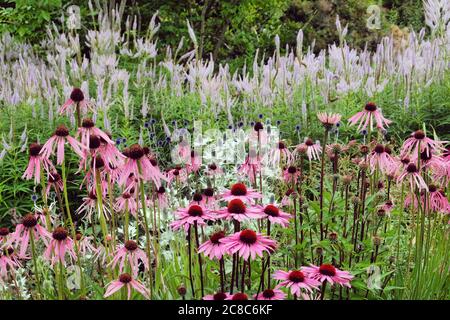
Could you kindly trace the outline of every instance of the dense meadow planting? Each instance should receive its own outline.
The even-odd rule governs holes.
[[[417,32],[397,31],[381,39],[375,51],[354,49],[345,41],[349,30],[335,18],[340,41],[317,53],[313,44],[303,43],[303,31],[298,31],[296,48],[285,47],[275,38],[275,52],[258,52],[252,65],[236,70],[199,56],[197,35],[187,20],[190,39],[181,39],[177,48],[159,47],[157,13],[148,24],[145,36],[139,36],[136,18],[123,16],[124,1],[114,6],[90,5],[95,27],[82,40],[77,29],[48,27],[48,36],[37,49],[6,34],[0,35],[0,130],[0,299],[94,299],[319,300],[449,299],[450,127],[449,26],[450,10],[448,1],[429,0],[424,2],[425,28]]]

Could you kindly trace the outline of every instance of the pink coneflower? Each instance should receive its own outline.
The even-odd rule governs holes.
[[[230,189],[225,191],[221,196],[222,200],[227,201],[229,201],[235,199],[239,199],[246,203],[252,203],[253,200],[262,198],[262,195],[258,192],[254,191],[253,189],[249,189],[242,183],[236,183],[232,185]]]
[[[262,145],[266,145],[268,142],[268,135],[264,128],[263,124],[260,122],[256,122],[254,126],[253,127],[254,130],[251,130],[249,137],[250,140],[257,141]]]
[[[428,185],[429,193],[429,200],[423,190],[420,194],[420,198],[421,206],[426,211],[433,210],[431,211],[443,213],[445,214],[450,212],[450,208],[449,203],[443,191],[438,189],[435,185]],[[409,195],[405,199],[404,204],[406,208],[412,204],[414,208],[418,208],[418,200],[417,202],[418,197]]]
[[[230,293],[221,292],[217,292],[217,293],[204,296],[202,299],[203,300],[228,300],[232,295],[228,294]]]
[[[8,275],[8,273],[15,272],[17,268],[22,267],[22,266],[13,248],[11,247],[6,247],[8,248],[0,249],[0,280],[3,279],[1,278],[6,279]]]
[[[428,190],[428,188],[424,180],[419,173],[417,167],[414,163],[409,163],[404,171],[399,176],[397,180],[398,183],[405,181],[409,182],[411,192],[412,191],[413,191],[415,186],[416,186],[421,190],[423,189]]]
[[[319,266],[310,265],[310,267],[302,267],[301,270],[309,277],[317,280],[322,283],[325,281],[329,282],[332,285],[337,284],[351,288],[350,281],[354,278],[350,273],[346,271],[342,271],[336,268],[330,264],[322,264],[319,268]]]
[[[150,149],[147,147],[143,147],[145,158],[143,161],[146,162],[146,167],[147,169],[146,174],[147,180],[152,180],[157,189],[161,186],[161,182],[162,180],[168,182],[168,178],[162,173],[158,165],[158,163],[156,157],[152,155]]]
[[[126,273],[122,273],[117,280],[112,281],[108,286],[104,295],[105,299],[110,296],[121,289],[121,288],[126,287],[127,289],[127,299],[130,300],[131,296],[132,289],[134,289],[140,293],[146,298],[149,299],[149,292],[147,288],[142,284],[136,280],[132,278],[132,276]]]
[[[199,205],[203,207],[206,207],[206,197],[205,197],[200,193],[194,193],[192,197],[192,201],[188,204],[191,205]]]
[[[266,217],[271,223],[280,225],[283,227],[287,227],[289,223],[289,219],[291,218],[291,215],[287,213],[282,211],[274,205],[273,204],[269,204],[265,206],[261,206],[259,205],[255,207],[259,210],[260,210],[260,215],[261,213],[262,217]]]
[[[273,278],[277,280],[281,280],[279,286],[283,286],[290,289],[292,294],[294,294],[298,296],[302,293],[302,289],[310,292],[314,289],[318,289],[318,285],[321,283],[317,280],[309,277],[303,272],[299,270],[292,270],[288,271],[278,270],[273,274]]]
[[[283,300],[286,298],[286,294],[282,291],[278,289],[274,288],[276,289],[267,289],[260,293],[256,295],[256,294],[252,297],[256,300]]]
[[[181,208],[176,211],[177,220],[171,223],[170,226],[175,230],[179,230],[177,229],[184,228],[186,232],[191,225],[197,224],[198,225],[205,225],[207,221],[214,221],[215,217],[208,209],[199,205],[194,204],[186,208]]]
[[[79,155],[82,158],[86,157],[83,151],[86,148],[79,142],[74,138],[69,135],[69,131],[65,125],[59,125],[55,131],[53,136],[44,144],[40,152],[42,156],[48,159],[54,153],[54,149],[57,148],[57,164],[60,165],[64,162],[64,146],[66,142],[71,146],[75,153]]]
[[[55,171],[48,174],[48,178],[46,191],[47,197],[52,187],[55,191],[55,192],[59,192],[63,191],[63,182],[61,177],[60,174]]]
[[[247,294],[239,292],[237,293],[236,293],[227,297],[225,300],[231,300],[240,301],[249,300]]]
[[[181,160],[188,161],[190,156],[191,152],[190,146],[187,140],[183,139],[177,146],[177,154],[180,159]]]
[[[197,172],[200,168],[202,163],[201,156],[197,154],[197,152],[193,150],[192,149],[190,156],[190,160],[186,165],[186,170],[188,173]]]
[[[156,192],[158,200],[158,204],[160,209],[163,209],[168,207],[168,202],[167,195],[165,187],[161,186],[157,189],[157,191]]]
[[[89,148],[90,136],[96,136],[102,139],[108,144],[113,145],[114,145],[114,143],[108,135],[100,129],[96,127],[94,121],[91,119],[87,118],[82,120],[82,126],[77,130],[76,137],[80,137],[80,141],[82,145],[83,145],[87,148]]]
[[[54,170],[54,168],[50,161],[46,158],[41,156],[40,153],[42,146],[36,143],[31,143],[29,147],[29,160],[28,165],[22,177],[23,179],[30,180],[34,175],[34,180],[35,184],[39,184],[41,177],[41,168],[44,168],[48,173],[50,170]]]
[[[233,219],[240,222],[250,219],[254,218],[255,219],[259,219],[263,216],[254,208],[247,208],[243,201],[239,199],[234,199],[229,201],[227,207],[220,209],[216,211],[218,218]]]
[[[28,214],[22,218],[22,222],[16,226],[15,232],[13,233],[12,237],[15,243],[20,246],[19,256],[25,256],[30,240],[30,233],[33,233],[33,239],[37,242],[40,238],[47,246],[48,239],[51,237],[49,232],[45,228],[38,224],[37,220],[33,214]]]
[[[322,148],[319,142],[315,142],[311,139],[306,137],[304,143],[297,146],[295,152],[297,154],[301,153],[306,152],[309,161],[315,160],[319,160],[320,156],[322,152]]]
[[[215,258],[219,260],[223,257],[223,255],[227,253],[227,251],[224,243],[220,242],[220,238],[221,239],[225,237],[225,232],[223,231],[218,231],[211,235],[209,239],[201,245],[199,246],[198,251],[199,253],[203,253],[211,260]]]
[[[93,237],[91,236],[87,236],[80,234],[82,233],[77,232],[76,235],[76,239],[78,246],[79,252],[80,252],[82,256],[86,256],[88,254],[94,254],[98,251],[97,250],[92,244]]]
[[[117,198],[116,197],[115,210],[118,212],[125,212],[127,208],[129,212],[135,217],[136,217],[137,209],[137,205],[136,201],[134,197],[131,193],[127,192],[123,192],[121,196]]]
[[[214,163],[212,163],[208,165],[207,175],[210,176],[214,177],[215,176],[221,175],[223,174],[223,170],[216,164]]]
[[[385,151],[385,147],[381,144],[377,144],[374,148],[368,159],[371,169],[372,173],[377,169],[386,174],[390,173],[396,170],[397,165],[395,160],[390,154]]]
[[[82,204],[77,208],[76,213],[76,214],[81,216],[84,212],[89,222],[92,222],[92,215],[97,209],[97,197],[94,191],[93,190],[89,192],[88,196],[83,198],[82,200],[83,200]]]
[[[269,163],[274,167],[278,166],[281,163],[289,164],[291,163],[293,159],[292,154],[288,149],[285,143],[281,141],[279,141],[276,146],[276,147],[271,149],[268,154]]]
[[[206,207],[212,210],[216,210],[218,209],[218,205],[216,199],[214,195],[214,189],[212,188],[207,188],[203,191],[203,195],[205,199],[205,203]]]
[[[246,158],[244,163],[239,166],[238,171],[239,174],[248,177],[249,181],[253,184],[256,182],[256,178],[257,174],[261,171],[261,163],[260,159],[256,154],[254,150],[251,150]]]
[[[225,244],[225,247],[230,254],[238,253],[239,256],[246,260],[250,258],[250,256],[253,261],[257,256],[262,257],[264,251],[268,252],[269,254],[273,253],[275,249],[277,244],[275,240],[270,239],[268,236],[264,236],[250,229],[246,229],[241,231],[227,237],[220,239],[219,241]]]
[[[175,181],[178,183],[182,183],[186,181],[187,179],[188,174],[186,170],[180,166],[175,166],[175,168],[170,169],[167,173],[168,182],[169,184]]]
[[[283,172],[283,179],[285,182],[290,184],[291,183],[297,184],[298,177],[300,176],[300,171],[294,166],[288,166]]]
[[[428,156],[431,154],[445,151],[443,144],[447,141],[436,141],[430,138],[428,138],[422,130],[418,130],[412,134],[403,144],[400,152],[402,157],[406,156],[410,157],[411,161],[415,161],[418,157],[419,151],[418,149],[420,144],[420,153],[424,152]]]
[[[9,228],[5,227],[1,227],[0,230],[0,248],[11,245],[11,244],[13,240],[10,233]]]
[[[295,190],[291,188],[286,191],[281,201],[281,205],[284,207],[288,206],[292,206],[293,204],[294,198],[296,195],[296,194]]]
[[[352,126],[358,123],[358,130],[366,130],[368,126],[373,130],[373,124],[375,119],[375,121],[378,129],[385,129],[383,125],[388,126],[392,121],[389,120],[383,117],[381,110],[377,108],[376,103],[370,102],[365,105],[363,111],[357,113],[348,120]]]
[[[43,255],[46,260],[51,261],[51,265],[53,266],[55,262],[59,262],[65,265],[65,256],[67,252],[71,258],[74,262],[77,258],[76,253],[75,254],[73,241],[68,235],[67,230],[63,227],[56,227],[52,234],[52,239],[49,243]]]
[[[450,206],[449,202],[446,197],[443,190],[439,190],[436,185],[431,185],[427,188],[429,189],[430,199],[429,204],[432,210],[436,212],[449,213],[450,213]]]
[[[341,120],[341,116],[340,114],[328,113],[318,113],[317,116],[319,120],[324,126],[325,128],[329,130],[333,126],[337,124]]]
[[[64,113],[65,112],[69,113],[70,112],[68,111],[73,112],[70,108],[72,106],[76,104],[78,104],[82,113],[86,113],[88,108],[91,108],[91,104],[86,100],[82,91],[80,88],[73,88],[72,93],[71,91],[70,97],[63,105],[59,110],[60,114]]]
[[[110,263],[112,268],[114,268],[119,264],[119,272],[123,272],[125,269],[125,263],[128,261],[130,267],[134,276],[136,277],[138,273],[139,269],[139,260],[143,263],[145,270],[149,269],[148,259],[146,254],[143,250],[139,248],[136,242],[132,240],[127,240],[124,245],[119,246],[114,253],[114,257]]]
[[[126,157],[126,159],[122,169],[121,175],[118,181],[118,185],[124,185],[127,181],[130,176],[132,176],[138,179],[142,179],[145,181],[152,180],[159,187],[161,176],[156,177],[157,173],[155,172],[159,172],[159,168],[155,167],[145,153],[149,153],[149,148],[143,148],[137,144],[133,144],[128,148],[123,151],[123,153]]]

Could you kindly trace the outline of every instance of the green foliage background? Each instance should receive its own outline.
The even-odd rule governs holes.
[[[167,45],[176,47],[182,36],[188,37],[186,19],[190,21],[199,36],[203,57],[208,57],[211,52],[216,61],[229,63],[232,69],[251,63],[257,48],[264,52],[273,52],[275,34],[279,34],[281,43],[295,46],[295,39],[299,28],[304,30],[306,44],[316,40],[315,50],[326,48],[328,44],[338,40],[335,25],[336,14],[340,16],[342,25],[349,25],[348,41],[355,46],[364,47],[365,43],[372,47],[384,35],[388,33],[390,26],[394,24],[418,30],[423,26],[423,9],[421,0],[411,0],[407,1],[393,0],[376,1],[370,0],[319,0],[315,1],[299,0],[206,0],[199,1],[189,0],[158,0],[152,1],[128,0],[125,14],[137,15],[139,25],[146,26],[155,12],[159,11],[158,18],[162,25],[158,34],[160,47]],[[77,0],[72,1],[50,0],[0,0],[0,32],[8,31],[16,36],[38,44],[45,34],[45,27],[52,21],[59,26],[62,13],[71,5],[78,5],[81,11],[83,30],[90,29],[92,21],[87,5],[87,1]],[[380,5],[382,12],[382,25],[380,30],[373,31],[366,29],[367,7],[372,4]]]

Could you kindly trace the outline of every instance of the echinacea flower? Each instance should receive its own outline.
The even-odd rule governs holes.
[[[421,190],[423,189],[428,190],[428,189],[427,185],[422,177],[419,173],[417,167],[414,163],[409,163],[403,172],[399,176],[397,180],[398,183],[405,181],[409,183],[410,189],[410,190],[414,190],[414,188],[416,185],[418,189]]]
[[[63,191],[63,182],[61,176],[58,172],[54,171],[55,172],[50,172],[48,175],[48,179],[47,183],[46,194],[48,196],[51,189],[51,188],[55,189],[53,190],[58,193],[59,192]]]
[[[267,155],[268,160],[270,164],[274,167],[278,166],[280,163],[289,164],[292,162],[293,158],[292,154],[287,148],[285,143],[281,141],[279,141],[276,146],[276,147],[271,149]]]
[[[80,88],[73,88],[72,93],[71,91],[70,97],[63,105],[59,111],[61,115],[65,112],[74,111],[69,108],[74,105],[78,104],[82,113],[86,113],[88,108],[92,108],[91,103],[86,100],[84,96],[84,94]]]
[[[52,234],[52,239],[47,246],[43,256],[46,260],[51,261],[51,265],[53,266],[55,262],[59,262],[65,266],[65,256],[67,252],[70,258],[74,261],[77,259],[76,252],[75,254],[73,241],[68,235],[67,230],[63,227],[56,227]]]
[[[261,206],[259,205],[254,208],[258,209],[262,217],[266,217],[271,223],[276,224],[277,224],[283,227],[287,227],[289,223],[289,219],[291,218],[291,215],[287,213],[280,210],[279,208],[272,204],[269,204],[265,206]]]
[[[321,113],[317,113],[317,116],[319,120],[326,129],[329,130],[341,120],[341,115],[339,114],[322,112]]]
[[[156,160],[154,164],[153,164],[147,155],[150,153],[149,149],[145,147],[143,148],[137,144],[133,144],[128,148],[123,151],[123,153],[126,157],[125,163],[122,167],[122,171],[118,181],[118,185],[124,185],[127,181],[130,176],[147,181],[152,180],[158,188],[160,185],[160,180],[165,178],[159,171],[159,169],[156,165]]]
[[[146,254],[143,250],[139,248],[137,243],[133,240],[129,240],[124,243],[126,244],[118,246],[118,247],[114,253],[114,257],[110,263],[112,268],[115,268],[118,264],[119,268],[119,272],[123,272],[126,268],[126,264],[127,260],[134,276],[136,277],[138,273],[139,269],[139,261],[142,261],[145,270],[149,269],[148,259]]]
[[[230,189],[225,191],[221,196],[222,200],[227,201],[229,201],[235,199],[239,199],[246,203],[252,203],[253,200],[262,198],[262,195],[258,192],[254,191],[254,190],[246,187],[245,184],[241,183],[236,183],[232,185]]]
[[[301,270],[303,272],[309,277],[317,280],[322,283],[326,281],[332,285],[337,284],[351,288],[350,281],[354,278],[349,272],[340,270],[330,264],[323,264],[320,266],[310,265],[310,267],[302,267]]]
[[[204,296],[202,299],[205,300],[228,300],[232,295],[228,294],[230,293],[222,292],[217,292],[217,293]]]
[[[225,248],[225,244],[219,240],[225,237],[225,232],[223,231],[218,231],[211,235],[209,239],[205,242],[199,246],[198,251],[199,253],[203,253],[211,260],[215,258],[219,260],[223,257],[223,255],[227,253],[227,249]]]
[[[244,293],[239,292],[232,295],[230,295],[224,300],[229,300],[242,301],[249,300],[248,297],[248,295]]]
[[[392,172],[396,170],[397,165],[393,157],[388,153],[387,153],[385,148],[382,144],[377,144],[368,158],[369,164],[371,168],[372,174],[377,168],[383,173],[387,174]]]
[[[30,237],[31,235],[36,243],[40,239],[47,245],[48,241],[51,237],[49,232],[45,228],[38,224],[38,221],[33,214],[30,213],[24,216],[20,224],[17,225],[15,231],[12,236],[15,243],[20,246],[19,254],[21,257],[25,256],[28,246],[30,242]]]
[[[251,150],[246,158],[244,163],[239,166],[238,171],[239,174],[248,177],[249,181],[253,184],[255,183],[257,174],[260,173],[261,169],[261,162],[259,158],[254,150]]]
[[[351,117],[348,121],[349,121],[351,125],[356,125],[358,122],[358,131],[362,130],[366,130],[368,126],[372,131],[374,122],[375,122],[378,129],[385,129],[384,126],[388,126],[393,122],[383,117],[381,110],[377,107],[374,102],[367,103],[362,111],[357,113]]]
[[[200,168],[202,163],[201,156],[197,154],[197,152],[193,150],[191,152],[190,160],[191,161],[186,164],[186,170],[188,173],[197,172]]]
[[[175,166],[175,168],[173,168],[167,171],[167,180],[169,184],[175,181],[178,183],[182,183],[186,181],[188,176],[188,174],[185,168],[183,168],[180,166]]]
[[[3,249],[0,248],[0,280],[3,279],[1,278],[6,279],[8,275],[8,273],[14,272],[18,269],[16,268],[22,267],[22,266],[15,252],[14,248],[10,247],[7,247]]]
[[[258,294],[256,294],[252,297],[256,300],[283,300],[286,298],[286,294],[282,291],[278,289],[274,288],[276,289],[267,289]]]
[[[95,254],[98,250],[92,245],[91,241],[93,240],[93,236],[88,236],[84,235],[77,231],[76,235],[76,239],[79,251],[82,256],[86,256],[88,254]]]
[[[127,299],[130,300],[131,298],[132,288],[142,294],[145,298],[149,299],[149,292],[147,288],[142,284],[136,280],[132,278],[132,276],[126,273],[124,273],[119,276],[118,280],[113,280],[108,286],[104,295],[105,299],[110,296],[121,289],[121,288],[126,287],[127,291]]]
[[[46,158],[41,156],[40,152],[42,148],[42,145],[35,143],[31,143],[29,147],[29,160],[28,165],[22,177],[27,180],[30,180],[34,175],[34,183],[39,185],[41,177],[41,168],[45,169],[48,173],[49,171],[54,169],[54,168],[50,161]]]
[[[183,227],[185,231],[188,231],[189,227],[194,224],[201,225],[205,225],[207,221],[211,221],[215,220],[215,216],[206,208],[199,205],[194,204],[186,208],[181,208],[176,211],[177,220],[173,221],[170,225],[175,231]]]
[[[214,163],[212,163],[208,165],[208,168],[207,175],[212,176],[212,177],[217,176],[223,174],[223,170],[216,164]]]
[[[256,256],[262,257],[264,251],[270,254],[274,252],[277,244],[276,241],[271,239],[267,236],[262,235],[250,229],[246,229],[241,231],[227,237],[220,239],[219,241],[225,244],[225,247],[231,255],[232,254],[237,253],[241,257],[246,260],[250,258],[253,260],[256,259]]]
[[[443,190],[439,190],[436,185],[429,185],[428,190],[429,188],[430,199],[429,203],[431,210],[436,211],[434,212],[450,213],[450,206],[449,202],[446,197]]]
[[[418,130],[411,134],[411,135],[403,144],[400,153],[402,157],[410,156],[411,161],[415,162],[418,158],[419,154],[424,152],[428,155],[435,153],[446,151],[443,145],[447,141],[436,141],[426,136],[425,132],[421,130]],[[420,150],[418,149],[420,144]]]
[[[83,145],[87,148],[89,148],[90,136],[96,136],[102,139],[108,144],[113,145],[115,144],[107,134],[100,129],[96,127],[94,122],[91,118],[87,118],[82,120],[82,126],[77,130],[76,137],[80,137],[80,141],[82,145]]]
[[[229,201],[227,207],[220,209],[216,211],[218,218],[233,219],[240,222],[246,220],[254,218],[255,219],[259,219],[263,217],[256,209],[252,207],[248,208],[241,199],[234,199]]]
[[[299,270],[292,270],[288,271],[278,270],[273,273],[273,278],[277,280],[281,280],[278,286],[282,286],[290,289],[292,294],[299,296],[303,289],[311,293],[313,289],[318,289],[320,282],[317,280],[309,277],[303,272]]]
[[[295,186],[297,183],[297,181],[300,174],[300,171],[294,166],[288,166],[283,172],[283,180],[287,183],[293,183]]]
[[[156,190],[156,192],[158,200],[158,205],[160,209],[163,209],[168,207],[168,201],[165,187],[161,186]]]
[[[43,146],[39,154],[48,159],[54,153],[55,147],[57,150],[57,164],[60,165],[64,162],[64,146],[66,142],[71,146],[74,152],[82,158],[86,157],[82,149],[86,149],[83,145],[74,138],[69,135],[69,131],[65,125],[59,125],[52,136],[47,141]]]
[[[316,160],[320,159],[320,155],[322,152],[322,148],[319,142],[318,141],[314,142],[313,140],[309,138],[305,138],[305,139],[304,143],[297,146],[295,151],[293,151],[297,154],[301,152],[306,152],[309,161]],[[307,151],[302,151],[305,150]]]
[[[124,212],[127,210],[135,217],[136,217],[137,211],[137,203],[133,195],[128,192],[123,192],[120,197],[116,198],[115,209],[118,212]]]

